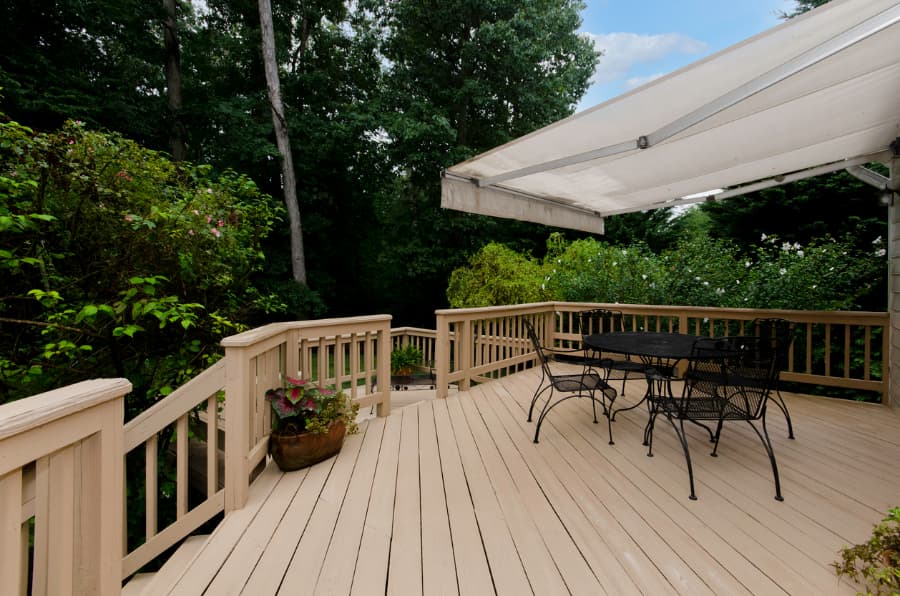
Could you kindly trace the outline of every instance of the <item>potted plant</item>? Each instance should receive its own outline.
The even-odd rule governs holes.
[[[420,349],[410,343],[402,347],[394,349],[391,353],[391,372],[392,376],[411,376],[417,366],[422,365],[422,353]]]
[[[268,449],[279,468],[288,471],[306,467],[332,456],[340,450],[345,434],[359,432],[355,421],[359,406],[343,391],[321,387],[307,380],[285,377],[282,387],[269,389],[265,396],[273,409],[272,426]]]

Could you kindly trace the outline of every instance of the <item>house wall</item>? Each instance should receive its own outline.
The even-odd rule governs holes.
[[[891,168],[891,177],[890,186],[894,190],[889,209],[889,288],[888,306],[891,317],[890,334],[890,368],[889,375],[890,389],[889,393],[891,406],[900,410],[900,372],[894,373],[900,370],[900,196],[897,191],[900,187],[900,159],[894,159]]]

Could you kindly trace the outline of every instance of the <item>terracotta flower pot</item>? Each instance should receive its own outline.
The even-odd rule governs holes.
[[[282,434],[274,429],[270,436],[268,450],[274,460],[282,471],[290,471],[304,468],[324,460],[338,453],[341,449],[346,431],[345,423],[341,420],[337,420],[331,424],[327,433],[323,434],[317,434],[306,432],[299,434]]]

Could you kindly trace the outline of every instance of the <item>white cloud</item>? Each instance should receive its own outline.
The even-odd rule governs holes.
[[[601,34],[589,34],[594,41],[596,48],[604,52],[593,78],[594,83],[602,84],[623,79],[635,65],[656,61],[675,53],[699,54],[708,50],[708,44],[679,33],[670,33],[655,35],[645,35],[623,32]],[[640,83],[647,82],[648,78]]]

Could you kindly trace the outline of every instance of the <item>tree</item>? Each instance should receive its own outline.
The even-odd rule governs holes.
[[[440,210],[440,169],[569,115],[587,87],[598,58],[590,39],[577,33],[583,4],[570,0],[501,0],[484,4],[458,0],[394,0],[386,3],[369,0],[360,4],[373,11],[385,35],[381,48],[390,68],[386,75],[384,100],[386,149],[399,177],[394,188],[380,196],[378,220],[389,233],[382,238],[378,265],[391,284],[379,290],[392,298],[392,310],[397,317],[425,323],[445,300],[444,291],[449,272],[488,241],[531,237],[538,243],[547,228]]]
[[[164,56],[160,27],[163,17],[162,3],[136,0],[39,0],[34,2],[14,1],[0,3],[0,28],[5,32],[0,38],[0,85],[3,89],[3,109],[12,118],[39,130],[55,130],[69,117],[123,132],[130,137],[155,148],[164,149],[168,134],[165,124],[165,83],[163,73]]]
[[[275,39],[270,0],[258,0],[262,46],[262,51],[273,124],[282,168],[284,198],[288,213],[292,271],[294,280],[299,284],[306,285],[307,278],[303,244],[303,236],[300,212],[297,200],[297,186],[289,137],[280,88],[280,81],[275,49]]]
[[[176,0],[163,0],[165,15],[163,22],[165,52],[166,56],[165,67],[169,115],[172,120],[169,141],[171,152],[174,160],[179,161],[186,159],[185,130],[182,118],[182,111],[183,107],[181,75],[180,52],[178,34],[177,4]]]

